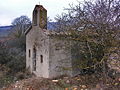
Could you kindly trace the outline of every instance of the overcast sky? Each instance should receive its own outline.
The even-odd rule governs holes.
[[[40,3],[41,4],[46,8],[48,12],[48,16],[53,20],[54,20],[54,18],[57,14],[61,14],[63,11],[64,7],[69,7],[69,5],[67,4],[72,3],[77,4],[77,1],[83,1],[81,0],[1,0],[0,3],[0,26],[3,26],[10,25],[12,21],[16,18],[22,16],[20,15],[25,15],[29,17],[31,20],[32,15],[32,11],[33,11],[35,5]]]

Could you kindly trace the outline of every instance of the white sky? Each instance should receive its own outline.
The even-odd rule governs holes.
[[[63,11],[64,7],[69,7],[68,3],[69,5],[69,3],[73,4],[71,3],[77,4],[77,1],[83,1],[81,0],[1,0],[0,3],[0,26],[10,25],[12,21],[16,18],[22,16],[20,15],[25,15],[29,17],[31,20],[32,15],[32,11],[33,11],[35,5],[40,3],[42,5],[47,9],[48,13],[48,17],[50,17],[53,21],[54,19],[54,18],[57,14],[61,14]]]

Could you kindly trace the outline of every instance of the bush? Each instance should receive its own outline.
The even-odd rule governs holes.
[[[24,71],[25,67],[25,52],[20,50],[21,49],[13,48],[9,48],[11,49],[6,49],[5,51],[5,48],[3,52],[6,52],[1,54],[0,53],[0,57],[3,57],[1,58],[0,59],[0,64],[3,65],[4,65],[8,68],[9,68],[12,73],[19,72],[20,71]]]

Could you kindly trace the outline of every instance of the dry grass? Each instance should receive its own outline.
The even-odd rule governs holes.
[[[9,86],[9,87],[2,89],[5,90],[100,90],[98,89],[102,88],[102,90],[119,90],[120,88],[120,79],[119,77],[115,79],[112,79],[108,77],[106,78],[101,75],[97,75],[96,74],[92,75],[88,75],[80,76],[81,75],[74,77],[69,77],[65,76],[57,78],[53,80],[54,79],[48,79],[44,78],[34,77],[29,79],[25,79],[21,81],[16,82],[16,83]]]

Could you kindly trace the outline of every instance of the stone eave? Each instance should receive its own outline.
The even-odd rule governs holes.
[[[32,25],[25,31],[25,34],[26,36],[28,32],[32,29]]]
[[[53,30],[44,29],[40,30],[45,34],[49,36],[70,36],[72,34],[68,32],[59,32],[59,33]],[[25,34],[26,36],[29,32],[34,26],[31,25],[25,32]],[[39,28],[40,28],[40,27],[39,26]]]

